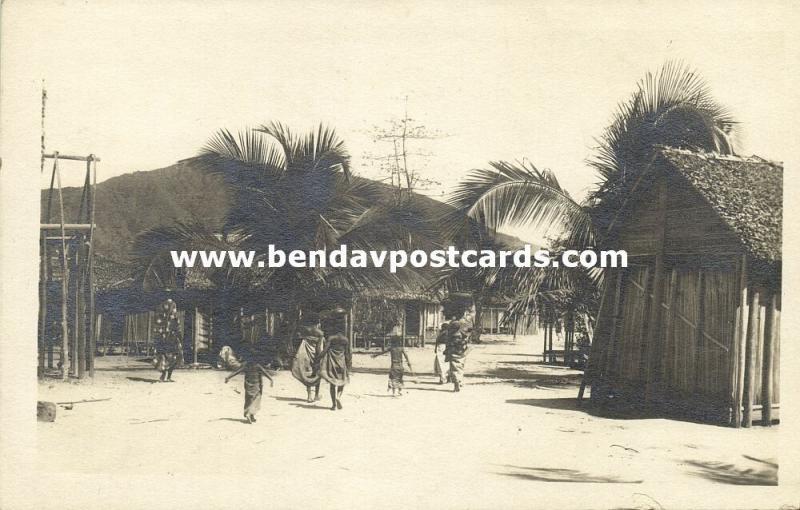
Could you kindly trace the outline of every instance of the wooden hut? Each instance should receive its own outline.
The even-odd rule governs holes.
[[[747,426],[758,419],[767,426],[776,419],[779,400],[779,363],[781,286],[782,165],[755,157],[741,158],[662,147],[636,183],[631,197],[612,224],[606,245],[628,252],[628,267],[608,270],[585,381],[591,383],[591,399],[596,403],[655,410],[689,418]]]
[[[366,290],[359,293],[353,303],[354,335],[354,344],[358,347],[386,346],[388,339],[387,323],[397,321],[400,326],[400,333],[405,346],[422,347],[427,342],[432,342],[436,339],[441,325],[444,321],[438,294],[424,291],[415,292],[392,289],[381,289],[379,290]]]

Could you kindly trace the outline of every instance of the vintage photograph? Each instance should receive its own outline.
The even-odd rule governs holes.
[[[784,162],[799,150],[785,101],[794,54],[788,30],[799,17],[790,3],[486,2],[163,2],[47,1],[2,3],[2,267],[4,331],[3,403],[23,408],[5,416],[0,506],[7,509],[437,508],[798,508],[800,495],[789,449],[797,415],[791,401],[794,367],[780,356],[792,342],[784,299],[794,300],[783,282],[783,261],[793,253],[784,236]]]

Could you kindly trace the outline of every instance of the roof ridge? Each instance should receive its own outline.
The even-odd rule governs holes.
[[[732,154],[724,154],[712,151],[694,150],[661,145],[656,145],[657,150],[663,153],[670,153],[694,156],[707,160],[709,159],[750,163],[763,163],[783,168],[783,162],[764,158],[755,154],[748,156],[743,156]]]

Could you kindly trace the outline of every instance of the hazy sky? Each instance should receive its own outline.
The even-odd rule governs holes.
[[[584,162],[619,102],[631,94],[638,79],[670,58],[685,60],[706,78],[718,99],[741,121],[740,152],[782,160],[792,138],[783,119],[786,65],[782,14],[767,4],[672,2],[663,7],[654,2],[555,3],[467,2],[459,6],[441,2],[307,2],[304,7],[288,2],[161,2],[6,2],[3,6],[3,51],[4,93],[15,93],[15,104],[3,114],[20,116],[20,130],[3,141],[38,147],[38,84],[44,77],[48,88],[47,145],[64,153],[96,153],[101,157],[100,178],[166,166],[196,153],[208,137],[221,127],[236,129],[276,119],[302,130],[322,121],[334,125],[347,142],[357,170],[369,177],[377,174],[363,165],[362,152],[375,151],[368,131],[402,114],[406,95],[410,116],[448,136],[419,148],[433,152],[425,175],[444,183],[434,194],[449,188],[472,168],[484,166],[489,160],[526,158],[539,167],[552,169],[572,193],[581,196],[596,178]],[[39,168],[37,159],[30,160],[31,170]],[[66,184],[80,183],[77,173]]]

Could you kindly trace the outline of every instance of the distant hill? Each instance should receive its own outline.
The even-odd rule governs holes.
[[[128,262],[131,250],[137,235],[151,228],[170,226],[179,223],[203,223],[213,229],[221,228],[233,196],[221,178],[200,167],[193,159],[187,159],[165,168],[149,171],[141,171],[111,178],[98,184],[96,191],[96,252],[104,258],[123,263]],[[68,222],[77,218],[82,188],[64,188],[65,210]],[[433,216],[439,216],[451,210],[450,206],[426,196],[415,195],[421,206]],[[515,237],[499,233],[496,239],[510,248],[520,247],[525,243]],[[51,221],[58,222],[58,198],[54,193],[52,206]],[[47,210],[48,190],[42,190],[42,222]],[[390,186],[384,184],[387,201],[392,193]]]

